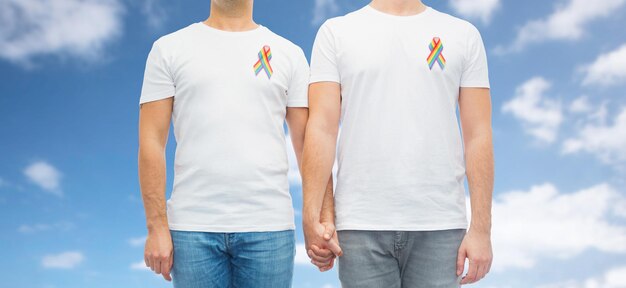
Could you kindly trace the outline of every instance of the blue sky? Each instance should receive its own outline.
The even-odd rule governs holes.
[[[141,267],[145,222],[136,173],[138,102],[146,56],[154,39],[208,17],[210,0],[197,1],[129,0],[84,1],[0,0],[0,177],[0,271],[4,271],[1,287],[172,287]],[[494,112],[493,122],[496,157],[496,179],[493,215],[494,264],[490,275],[474,287],[626,287],[626,102],[624,96],[626,72],[626,0],[581,1],[426,0],[428,6],[472,21],[480,29],[488,52]],[[255,20],[296,43],[309,55],[315,34],[322,20],[360,8],[369,1],[309,0],[257,1],[255,5]],[[296,261],[294,287],[339,287],[335,270],[319,274],[300,253]],[[291,189],[296,209],[301,209],[300,184],[293,173]],[[168,147],[168,198],[171,187],[171,168],[175,143],[172,135]],[[298,216],[298,242],[303,242]]]

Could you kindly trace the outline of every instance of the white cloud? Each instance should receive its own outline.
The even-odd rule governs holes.
[[[563,154],[569,154],[581,152],[585,152],[593,154],[605,163],[610,164],[626,163],[626,107],[622,107],[621,111],[615,118],[612,124],[601,123],[604,121],[597,121],[600,123],[589,123],[577,131],[577,135],[564,141],[562,148]]]
[[[0,178],[0,187],[7,186],[8,184],[8,182],[2,178]]]
[[[575,100],[570,103],[569,110],[572,113],[586,113],[591,111],[592,107],[587,97],[586,96],[582,96],[575,99]]]
[[[456,12],[465,17],[477,19],[480,19],[483,23],[488,24],[490,21],[494,12],[500,7],[500,0],[450,0],[449,4]]]
[[[626,44],[623,44],[622,46],[613,51],[601,55],[592,63],[583,68],[586,74],[582,84],[589,85],[608,86],[622,84],[626,83]]]
[[[32,61],[35,57],[48,55],[71,56],[90,61],[95,61],[101,58],[103,48],[109,41],[119,35],[122,30],[122,4],[117,0],[71,0],[57,1],[35,0],[0,0],[0,57],[27,67],[32,65]]]
[[[510,113],[522,122],[525,132],[531,135],[541,142],[547,143],[551,143],[555,141],[560,126],[563,120],[560,102],[545,97],[545,92],[551,87],[551,83],[540,77],[535,77],[527,81],[517,88],[514,97],[502,106],[503,113]]]
[[[144,245],[147,238],[146,236],[143,236],[139,237],[130,238],[128,241],[128,242],[131,246],[136,247],[142,246]]]
[[[70,222],[63,221],[59,222],[50,224],[39,223],[30,225],[26,224],[20,225],[17,232],[24,233],[34,233],[54,230],[59,231],[66,231],[74,228],[74,224]]]
[[[599,277],[591,277],[581,282],[573,280],[565,282],[558,283],[538,286],[538,288],[622,288],[626,287],[626,266],[612,268],[604,273],[606,274]]]
[[[609,112],[608,109],[609,101],[605,100],[597,105],[594,105],[590,103],[582,103],[588,105],[588,107],[583,106],[577,107],[573,107],[577,105],[582,105],[579,103],[575,103],[579,99],[575,99],[570,105],[570,112],[573,114],[578,114],[583,117],[576,119],[579,123],[585,124],[589,124],[593,123],[599,125],[604,125],[606,124]],[[581,111],[574,111],[578,108]]]
[[[130,269],[135,270],[150,270],[150,268],[146,266],[144,260],[140,260],[142,261],[135,262],[130,265]]]
[[[147,23],[151,28],[156,29],[160,29],[167,19],[167,14],[165,10],[161,5],[160,0],[144,0],[139,4],[141,5],[140,10],[145,17],[146,17]]]
[[[336,0],[315,0],[315,6],[313,11],[313,15],[311,23],[313,26],[318,25],[324,22],[328,18],[336,15],[339,11],[339,6]]]
[[[296,246],[295,264],[298,265],[314,265],[309,261],[311,261],[307,254],[306,250],[305,243],[297,243]]]
[[[531,20],[520,28],[514,41],[507,47],[500,46],[496,48],[496,52],[502,53],[513,52],[518,52],[522,50],[530,44],[541,42],[548,40],[579,40],[585,33],[586,26],[591,22],[597,19],[605,18],[619,10],[626,0],[611,0],[595,1],[592,6],[588,0],[570,0],[558,2],[553,13],[542,19]]]
[[[23,172],[29,179],[31,181],[46,191],[58,196],[62,196],[62,192],[60,189],[60,182],[62,175],[57,169],[48,163],[44,161],[40,161],[32,164],[26,168]]]
[[[528,269],[534,267],[537,262],[543,259],[570,259],[587,250],[594,249],[610,253],[626,254],[626,226],[613,223],[611,219],[618,217],[626,218],[626,197],[607,184],[601,184],[571,193],[562,193],[551,183],[531,187],[529,191],[512,191],[496,195],[493,202],[493,239],[494,258],[493,267],[496,272],[512,268]]]
[[[41,263],[44,268],[72,269],[84,261],[84,257],[82,253],[77,251],[70,251],[57,254],[53,254],[44,256]]]

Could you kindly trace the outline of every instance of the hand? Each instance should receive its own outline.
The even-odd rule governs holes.
[[[469,265],[467,274],[463,276],[460,284],[469,284],[474,283],[480,280],[489,272],[492,262],[493,257],[490,237],[490,233],[475,232],[470,229],[463,239],[458,252],[457,261],[457,276],[463,273],[465,258],[469,259]]]
[[[173,246],[169,229],[168,228],[149,232],[145,245],[144,258],[147,267],[148,267],[157,274],[162,274],[164,279],[168,281],[172,280],[170,273],[173,262]]]
[[[332,269],[334,265],[335,258],[340,255],[335,255],[331,250],[327,249],[323,249],[314,244],[311,245],[311,249],[306,252],[312,260],[315,260],[311,262],[320,268],[320,272],[325,272]],[[336,233],[334,224],[327,222],[320,223],[325,226],[325,232],[323,236],[324,240],[329,241],[331,240],[335,243],[339,243],[337,233]],[[319,261],[321,256],[322,259],[328,259],[328,261]],[[342,256],[342,250],[338,253]],[[324,266],[324,262],[328,262],[328,264]]]
[[[321,272],[329,271],[334,265],[334,260],[336,256],[342,256],[342,251],[338,244],[338,239],[335,230],[334,224],[327,222],[320,223],[315,221],[309,224],[307,223],[304,224],[305,244],[307,251],[307,255],[311,258],[311,262],[319,268]]]

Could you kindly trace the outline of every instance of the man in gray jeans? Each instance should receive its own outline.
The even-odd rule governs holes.
[[[307,124],[303,157],[304,227],[308,253],[313,263],[323,271],[331,268],[334,262],[327,241],[338,236],[342,253],[339,253],[339,276],[343,287],[454,287],[478,281],[488,273],[492,260],[490,233],[493,180],[493,154],[491,124],[491,107],[486,54],[480,33],[472,24],[426,6],[418,0],[375,0],[360,10],[326,21],[319,30],[312,50],[309,95],[310,118]],[[337,150],[338,171],[335,197],[324,197],[335,155],[335,146]],[[471,201],[471,224],[467,222],[464,181],[467,176]],[[339,121],[343,124],[341,136],[337,144]],[[461,135],[456,112],[458,106],[462,131]],[[463,275],[466,258],[469,263],[467,273]],[[336,224],[337,234],[331,229],[319,232]],[[336,219],[332,213],[335,204]]]

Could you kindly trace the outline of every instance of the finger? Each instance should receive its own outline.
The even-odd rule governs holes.
[[[470,260],[467,274],[462,278],[461,284],[467,284],[474,283],[476,279],[477,271],[477,264]]]
[[[475,281],[476,282],[477,282],[483,278],[484,278],[486,269],[486,265],[482,264],[483,265],[478,265],[476,278]]]
[[[326,241],[330,240],[334,234],[335,233],[335,229],[334,225],[330,224],[326,224],[325,227],[324,235],[323,236]]]
[[[342,250],[338,244],[334,239],[332,239],[328,241],[328,248],[337,256],[342,256],[343,254]]]
[[[170,281],[172,278],[172,272],[174,260],[174,252],[172,249],[172,254],[170,258],[169,271],[170,269]]]
[[[312,250],[308,250],[307,253],[310,259],[313,260],[320,262],[328,262],[333,257],[324,257],[316,255]]]
[[[313,260],[311,260],[311,263],[318,267],[321,271],[321,268],[329,265],[329,262],[321,262]]]
[[[157,274],[161,274],[161,260],[158,258],[157,257],[153,258],[154,271],[153,269],[153,271]]]
[[[491,259],[490,259],[486,261],[488,262],[483,263],[482,268],[483,268],[482,273],[481,279],[485,277],[489,273],[491,265]]]
[[[170,272],[170,266],[171,260],[170,262],[171,257],[167,257],[169,258],[161,262],[161,274],[162,274],[164,279],[168,281],[171,281]]]
[[[171,277],[169,269],[165,268],[162,268],[166,270],[162,270],[161,274],[163,278],[167,281],[171,281],[172,280]]]
[[[153,271],[154,271],[154,268],[152,256],[148,255],[147,258],[148,267]]]
[[[325,267],[324,267],[321,269],[320,270],[321,272],[325,272],[332,269],[334,266],[334,260],[333,258],[330,262],[330,264]]]
[[[458,277],[460,275],[463,273],[465,262],[466,257],[465,250],[460,248],[457,257],[457,269],[456,273]]]
[[[333,257],[334,255],[332,251],[328,249],[321,249],[317,246],[315,245],[311,245],[311,248],[314,254],[325,258]]]
[[[318,267],[318,269],[323,270],[321,269],[330,265],[330,262],[321,262],[313,260],[312,261],[311,263]]]

